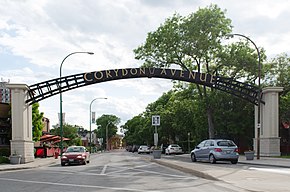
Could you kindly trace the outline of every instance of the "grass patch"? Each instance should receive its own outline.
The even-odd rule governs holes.
[[[5,164],[10,163],[10,162],[9,158],[4,156],[0,156],[0,164],[4,164],[5,162]]]
[[[283,156],[279,156],[279,158],[290,158],[290,155],[281,155]]]

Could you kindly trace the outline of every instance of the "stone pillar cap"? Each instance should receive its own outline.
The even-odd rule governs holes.
[[[28,90],[28,88],[29,90],[28,85],[24,84],[12,84],[8,83],[10,84],[6,84],[6,87],[10,89],[14,89],[12,88],[16,89],[14,88],[19,89],[23,89]]]

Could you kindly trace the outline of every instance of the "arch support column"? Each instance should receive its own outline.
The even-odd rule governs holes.
[[[34,161],[34,143],[32,140],[32,109],[31,105],[25,103],[29,96],[28,91],[28,86],[24,84],[7,84],[7,86],[11,91],[11,107],[12,129],[12,139],[10,142],[11,155],[15,153],[22,156],[21,163],[26,163]]]
[[[261,104],[261,113],[260,118],[261,116],[260,123],[261,121],[260,136],[260,156],[279,156],[281,155],[280,148],[279,125],[279,93],[283,91],[283,87],[267,87],[262,90],[262,100],[265,101],[265,104]],[[254,145],[254,149],[257,153],[257,140],[258,112],[258,108],[259,107],[255,106],[255,132]]]

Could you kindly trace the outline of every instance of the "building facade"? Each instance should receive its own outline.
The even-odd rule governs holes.
[[[11,93],[10,88],[9,90],[6,86],[6,84],[10,82],[7,82],[1,81],[0,84],[0,103],[10,103],[11,99]]]

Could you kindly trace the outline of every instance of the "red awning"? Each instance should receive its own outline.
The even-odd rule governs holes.
[[[60,142],[61,138],[61,137],[56,135],[46,134],[47,135],[43,135],[40,139],[41,142],[53,142],[55,143]],[[63,136],[63,141],[71,140],[68,138],[64,138]]]
[[[60,137],[58,140],[52,141],[55,143],[57,143],[61,141]],[[63,138],[63,141],[67,141],[71,139],[68,138]]]
[[[56,135],[47,134],[45,135],[44,135],[40,137],[40,141],[48,139],[55,136]]]

